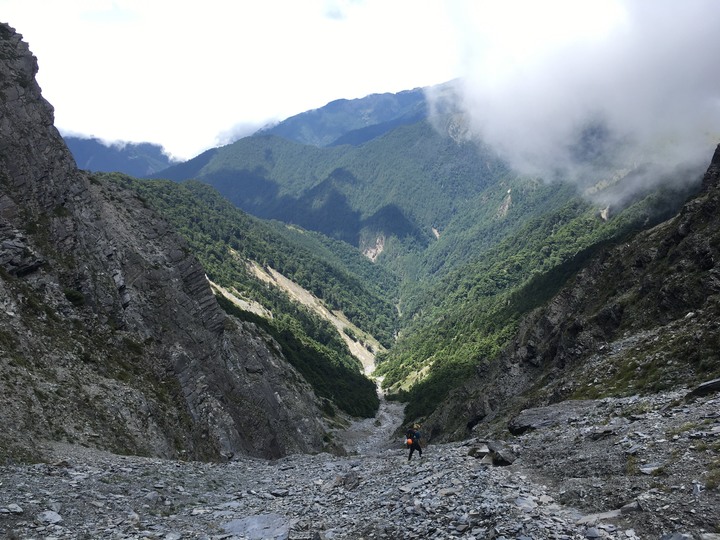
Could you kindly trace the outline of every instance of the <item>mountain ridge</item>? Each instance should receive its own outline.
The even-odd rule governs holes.
[[[333,448],[322,439],[326,433],[320,401],[300,375],[287,363],[270,337],[253,325],[230,318],[219,308],[202,269],[181,238],[135,194],[76,169],[73,158],[53,124],[53,109],[44,99],[35,80],[37,61],[24,41],[9,25],[0,24],[0,80],[2,124],[0,128],[0,234],[0,283],[2,306],[0,399],[4,429],[0,437],[0,458],[40,459],[45,440],[61,440],[105,448],[114,452],[216,460],[235,453],[269,457]]]
[[[418,88],[395,93],[372,94],[358,99],[340,99],[332,101],[322,107],[294,115],[273,126],[259,130],[255,136],[271,134],[303,144],[321,147],[337,146],[345,144],[358,145],[377,137],[399,126],[413,122],[427,115],[427,102],[424,89]]]
[[[96,172],[113,172],[118,171],[137,177],[145,177],[173,165],[177,161],[170,158],[165,152],[163,147],[157,144],[124,142],[106,143],[96,137],[83,137],[68,135],[62,136],[80,169]]]

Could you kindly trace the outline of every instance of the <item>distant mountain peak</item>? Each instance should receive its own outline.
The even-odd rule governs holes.
[[[427,106],[424,89],[417,88],[396,93],[378,93],[355,99],[340,99],[332,101],[322,107],[304,112],[293,116],[270,127],[259,130],[256,135],[272,134],[301,143],[321,147],[343,144],[362,144],[400,125],[416,122],[427,116]]]
[[[95,172],[120,172],[137,177],[147,177],[179,162],[169,157],[169,156],[163,147],[157,144],[145,142],[138,143],[123,141],[107,142],[95,137],[85,137],[67,134],[63,137],[79,168]]]

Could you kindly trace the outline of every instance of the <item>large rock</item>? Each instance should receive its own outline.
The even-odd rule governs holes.
[[[593,401],[568,401],[549,406],[526,409],[516,416],[512,418],[508,424],[508,428],[511,433],[515,435],[519,435],[528,431],[566,424],[571,421],[577,420],[583,416],[584,412],[588,407],[592,407]]]
[[[713,393],[720,392],[720,377],[703,383],[694,388],[691,392],[689,392],[687,397],[704,396]]]
[[[261,514],[234,520],[224,525],[225,532],[235,535],[241,536],[250,540],[288,540],[290,525],[286,517],[275,514]]]

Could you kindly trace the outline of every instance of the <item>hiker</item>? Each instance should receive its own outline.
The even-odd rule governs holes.
[[[409,451],[408,461],[410,461],[412,457],[414,451],[417,450],[420,458],[422,458],[422,449],[420,444],[421,434],[419,430],[420,426],[416,424],[407,430],[406,435],[406,443],[410,450]]]

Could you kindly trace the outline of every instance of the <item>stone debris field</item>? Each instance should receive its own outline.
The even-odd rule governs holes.
[[[462,442],[426,445],[422,459],[407,460],[407,451],[390,431],[399,409],[389,414],[385,403],[376,423],[365,420],[347,431],[349,456],[295,455],[273,461],[237,457],[225,463],[188,462],[115,455],[76,446],[55,445],[46,464],[0,466],[0,537],[11,539],[228,539],[425,539],[620,539],[647,538],[716,540],[720,537],[712,527],[718,522],[718,490],[708,483],[720,429],[718,398],[703,396],[688,404],[669,394],[647,398],[574,402],[525,411],[510,424],[518,434],[496,442],[479,436]]]

